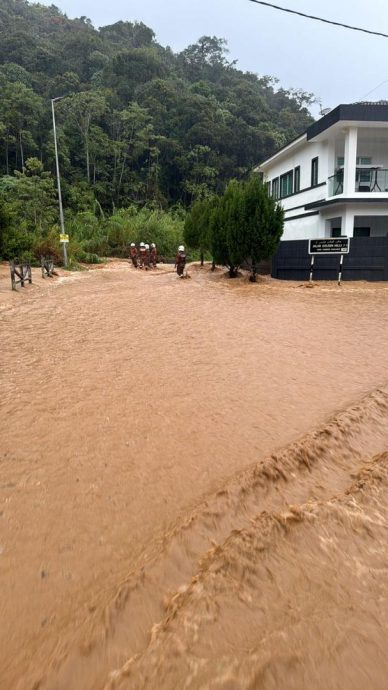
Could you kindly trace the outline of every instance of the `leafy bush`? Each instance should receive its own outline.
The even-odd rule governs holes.
[[[29,260],[33,257],[33,253],[32,249],[34,240],[34,236],[26,230],[22,229],[18,230],[18,229],[13,230],[10,228],[6,228],[2,234],[2,249],[1,247],[2,258],[6,260],[17,258],[24,260]]]
[[[52,230],[47,236],[43,237],[42,236],[35,238],[32,246],[34,257],[38,260],[43,256],[49,256],[53,257],[53,262],[57,265],[62,263],[62,251],[59,240],[58,230]]]
[[[89,252],[86,252],[80,251],[77,256],[77,260],[83,263],[92,264],[98,264],[103,263],[103,259],[100,258],[97,254]]]

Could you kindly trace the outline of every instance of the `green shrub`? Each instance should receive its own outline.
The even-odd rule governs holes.
[[[58,231],[56,230],[50,232],[47,236],[34,238],[34,241],[32,247],[35,259],[39,261],[42,256],[52,256],[55,265],[61,264],[63,259],[62,249],[60,245]]]
[[[105,221],[106,234],[109,247],[109,253],[113,256],[127,256],[130,243],[134,241],[137,245],[142,241],[149,244],[153,242],[157,245],[159,255],[170,259],[175,256],[177,248],[183,241],[183,233],[184,219],[177,214],[173,214],[165,211],[146,208],[139,210],[132,206],[131,207],[117,211]]]
[[[2,255],[5,260],[11,260],[17,258],[24,260],[30,260],[34,257],[33,250],[34,235],[26,230],[24,229],[17,230],[15,229],[8,228],[3,231],[2,240]]]
[[[98,264],[103,263],[103,261],[97,254],[89,252],[86,252],[81,250],[78,254],[77,256],[77,260],[83,263],[92,264]]]

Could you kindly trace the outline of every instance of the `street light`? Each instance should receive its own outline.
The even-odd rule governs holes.
[[[66,96],[62,96],[52,99],[51,100],[52,114],[55,151],[56,167],[57,180],[58,196],[59,203],[60,225],[60,231],[62,236],[65,235],[65,230],[63,209],[62,200],[61,188],[60,175],[58,153],[55,114],[54,103],[60,100]],[[66,241],[62,241],[64,262],[64,266],[67,267],[67,252]]]

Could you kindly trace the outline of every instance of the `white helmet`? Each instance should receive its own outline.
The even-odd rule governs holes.
[[[178,251],[185,251],[185,249],[183,245],[181,245],[178,247]]]
[[[144,242],[140,242],[140,247],[145,247],[145,246]]]
[[[145,248],[148,249],[149,249],[149,244],[145,244]]]
[[[151,247],[154,248],[156,247],[156,244],[155,243],[151,243]]]
[[[135,243],[132,242],[130,246],[133,247],[135,247]]]

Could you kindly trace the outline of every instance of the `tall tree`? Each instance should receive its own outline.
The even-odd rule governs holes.
[[[115,194],[115,200],[119,202],[128,167],[132,173],[134,168],[149,146],[150,137],[153,133],[152,120],[147,109],[141,107],[135,102],[129,105],[126,109],[114,112],[110,120],[112,131],[114,159],[113,176],[113,187]]]
[[[23,172],[15,171],[15,176],[3,177],[0,182],[0,192],[4,207],[9,217],[10,223],[17,227],[22,227],[32,233],[36,231],[41,233],[50,229],[57,217],[57,204],[55,186],[50,173],[44,171],[41,162],[36,158],[28,158]]]
[[[78,130],[81,136],[85,151],[86,169],[86,174],[87,180],[90,184],[91,179],[90,170],[90,134],[92,125],[104,112],[106,108],[106,102],[104,94],[99,92],[82,92],[68,97],[60,102],[60,108],[62,112],[74,125]]]
[[[214,197],[198,201],[193,204],[190,213],[188,213],[185,220],[184,235],[185,242],[188,246],[199,250],[200,256],[201,266],[204,265],[204,253],[211,250],[211,231],[210,224],[212,211],[218,205],[218,198]]]
[[[23,170],[25,155],[25,141],[29,144],[31,153],[34,148],[34,141],[33,136],[34,132],[37,128],[42,112],[42,99],[30,88],[19,82],[5,84],[2,89],[2,96],[0,100],[0,121],[3,126],[3,137],[5,144],[5,157],[6,173],[9,174],[10,168],[9,156],[10,146],[13,142],[16,148],[15,153],[15,167],[18,167],[18,157],[17,152],[20,152],[20,163],[19,167]]]

